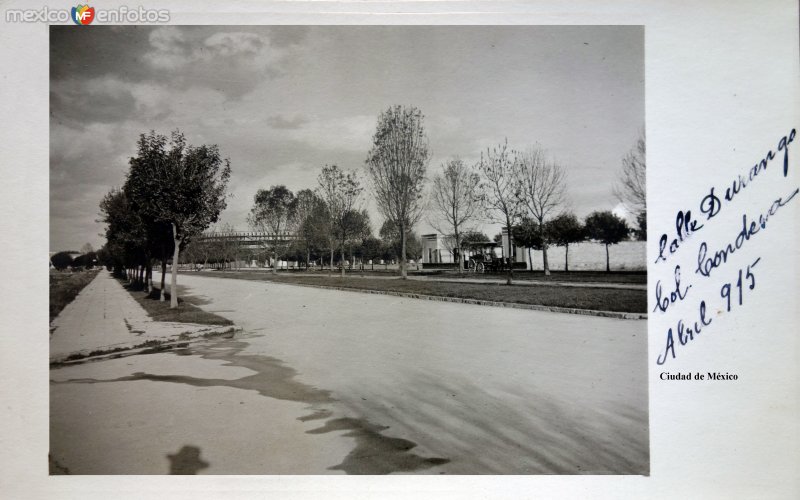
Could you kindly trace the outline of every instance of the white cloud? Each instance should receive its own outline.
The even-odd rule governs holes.
[[[186,63],[187,49],[185,42],[185,37],[180,28],[172,26],[165,26],[154,29],[150,34],[149,41],[154,50],[147,53],[144,57],[146,61],[156,68],[168,70],[173,69],[177,66],[181,66]]]
[[[204,41],[204,45],[212,50],[215,54],[226,57],[241,54],[255,54],[261,51],[264,47],[268,45],[268,41],[263,37],[253,33],[235,32],[231,33],[221,32],[216,33],[209,37]]]
[[[366,153],[369,149],[376,125],[376,116],[356,115],[338,118],[318,120],[313,119],[303,126],[295,129],[285,129],[276,133],[281,136],[293,140],[305,143],[314,148],[333,150],[340,150]]]

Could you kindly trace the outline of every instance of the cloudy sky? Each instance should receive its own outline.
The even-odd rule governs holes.
[[[231,198],[221,220],[246,230],[245,218],[257,189],[283,183],[293,190],[315,187],[320,168],[327,163],[362,171],[379,112],[394,104],[414,105],[423,111],[432,155],[429,178],[454,154],[472,162],[484,151],[508,138],[509,146],[520,150],[539,144],[567,169],[570,207],[580,218],[592,211],[618,208],[612,190],[622,159],[644,126],[644,44],[642,27],[460,27],[234,26],[88,27],[52,26],[50,34],[50,250],[78,249],[88,241],[97,249],[103,242],[98,203],[109,188],[121,185],[139,134],[153,129],[164,135],[179,127],[191,144],[215,143],[232,162]],[[377,233],[381,220],[371,201],[367,201]],[[429,232],[430,225],[424,221],[418,231]]]

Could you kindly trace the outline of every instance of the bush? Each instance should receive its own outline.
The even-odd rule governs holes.
[[[58,270],[63,270],[73,264],[73,260],[69,252],[65,251],[61,251],[53,255],[50,259],[50,261],[54,267]]]

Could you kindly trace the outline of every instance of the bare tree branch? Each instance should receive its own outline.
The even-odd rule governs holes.
[[[618,183],[614,188],[614,193],[621,203],[623,203],[628,211],[638,216],[646,211],[646,144],[644,131],[642,131],[634,146],[626,156],[622,159],[622,165],[619,178]]]
[[[475,228],[465,226],[476,218],[480,209],[480,199],[477,192],[480,181],[480,177],[460,159],[455,158],[442,165],[442,173],[434,176],[431,197],[434,217],[429,221],[434,228],[445,236],[445,245],[457,256],[456,261],[459,271],[463,273],[462,254],[460,246],[461,238],[464,232]]]
[[[518,153],[515,158],[514,171],[517,198],[526,211],[537,223],[542,233],[542,245],[544,269],[546,276],[550,274],[547,256],[547,236],[545,232],[545,225],[548,220],[560,213],[566,203],[566,174],[562,167],[552,159],[548,159],[544,151],[538,147],[528,149],[525,153]]]

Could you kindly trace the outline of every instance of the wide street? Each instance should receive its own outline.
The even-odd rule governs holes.
[[[209,340],[171,351],[123,357],[51,369],[51,456],[57,467],[74,474],[144,474],[185,473],[224,474],[426,473],[433,474],[643,474],[649,473],[646,352],[646,322],[440,302],[310,288],[263,282],[181,275],[178,282],[203,308],[229,318],[244,329],[231,340]]]

